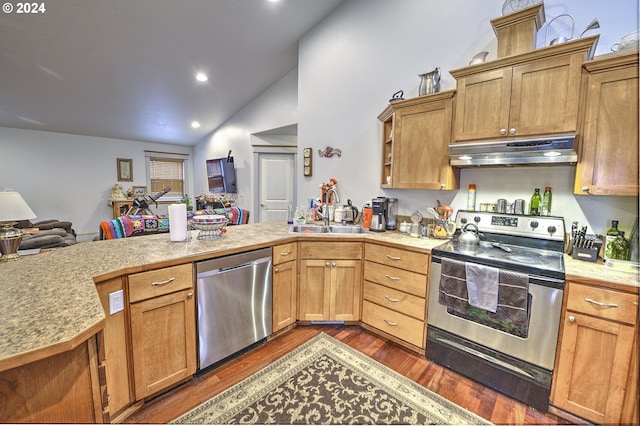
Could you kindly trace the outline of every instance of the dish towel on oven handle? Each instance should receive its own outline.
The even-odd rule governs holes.
[[[466,282],[468,297],[468,303],[472,306],[492,312],[496,313],[498,307],[499,275],[500,272],[498,268],[467,262],[465,264]]]
[[[529,282],[527,274],[504,270],[499,271],[498,308],[495,314],[489,316],[497,320],[508,321],[526,328],[528,321],[528,298]],[[443,257],[441,261],[442,266],[439,287],[439,295],[438,302],[442,305],[462,313],[467,313],[469,297],[466,280],[466,262]]]

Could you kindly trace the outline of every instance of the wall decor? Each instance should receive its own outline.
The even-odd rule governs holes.
[[[341,150],[337,148],[334,148],[330,146],[328,146],[323,150],[318,150],[319,156],[322,157],[331,158],[334,156],[341,157]]]
[[[126,181],[130,182],[133,181],[133,176],[132,159],[117,158],[117,181]]]
[[[133,197],[136,197],[143,196],[147,195],[147,187],[145,186],[132,186]]]
[[[304,148],[303,153],[303,168],[304,176],[312,176],[312,148]]]

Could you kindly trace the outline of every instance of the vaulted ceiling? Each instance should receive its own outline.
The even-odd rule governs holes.
[[[18,2],[4,2],[5,9],[0,14],[0,126],[112,138],[193,145],[217,127],[297,65],[299,39],[334,9],[342,0],[55,0],[36,3],[45,6],[36,13],[18,13]],[[199,82],[195,77],[198,72],[206,73],[209,81]],[[192,121],[200,122],[200,128],[191,128]]]

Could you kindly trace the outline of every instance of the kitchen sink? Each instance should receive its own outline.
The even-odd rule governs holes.
[[[310,224],[303,224],[301,225],[292,225],[289,232],[297,234],[362,234],[369,233],[368,230],[359,225],[330,225],[330,226]]]

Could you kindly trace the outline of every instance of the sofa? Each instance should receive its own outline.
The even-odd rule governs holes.
[[[170,231],[169,221],[168,217],[163,215],[124,215],[111,220],[100,222],[99,236],[95,239],[117,239],[151,234],[166,233]],[[227,225],[239,225],[248,223],[249,217],[249,211],[238,207],[232,207],[223,209],[188,211],[187,214],[188,224],[195,215],[208,215],[221,214],[226,216],[229,221]]]
[[[50,219],[33,223],[33,222],[26,220],[18,222],[17,227],[23,231],[23,238],[18,250],[42,249],[49,248],[64,247],[76,244],[76,235],[71,222],[54,219]],[[32,232],[33,229],[37,229],[37,231]]]

